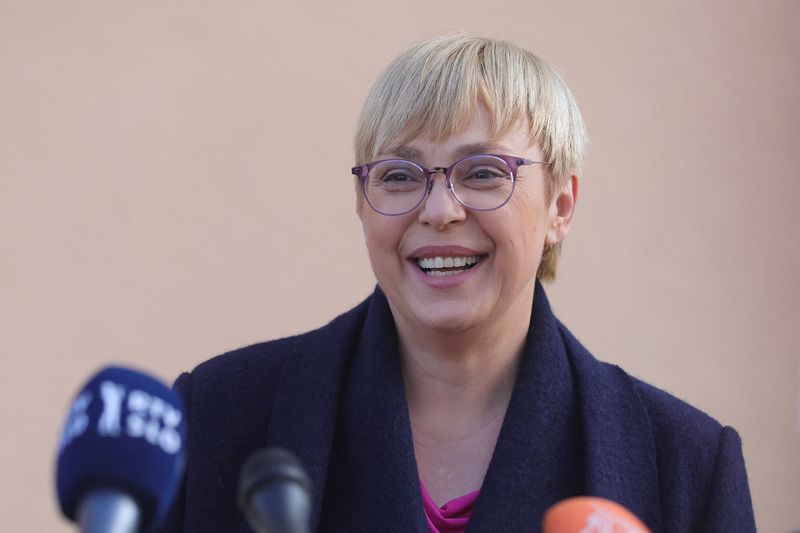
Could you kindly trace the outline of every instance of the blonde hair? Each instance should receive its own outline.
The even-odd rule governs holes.
[[[442,140],[467,126],[479,101],[484,104],[490,117],[493,138],[501,137],[513,128],[525,125],[530,128],[530,142],[540,142],[548,172],[548,199],[573,175],[582,172],[587,142],[587,135],[578,107],[565,83],[553,68],[535,55],[510,42],[461,34],[434,37],[416,44],[397,57],[381,74],[368,94],[356,129],[355,150],[356,164],[367,163],[392,146],[401,145],[419,136]],[[545,245],[537,277],[546,281],[555,277],[559,245]]]

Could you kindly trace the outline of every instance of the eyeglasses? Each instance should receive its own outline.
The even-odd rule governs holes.
[[[385,159],[364,164],[352,168],[352,173],[359,178],[362,191],[369,205],[378,213],[389,216],[396,216],[408,213],[420,206],[432,189],[432,175],[440,173],[444,175],[444,183],[457,201],[465,207],[477,211],[490,211],[500,208],[508,202],[514,191],[517,171],[519,166],[537,164],[541,162],[513,156],[495,155],[474,155],[462,159],[447,167],[424,168],[418,164],[404,159]]]

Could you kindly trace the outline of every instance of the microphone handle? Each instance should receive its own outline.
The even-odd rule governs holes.
[[[81,533],[138,533],[141,519],[140,510],[135,500],[125,493],[117,489],[92,489],[82,500],[77,515]]]

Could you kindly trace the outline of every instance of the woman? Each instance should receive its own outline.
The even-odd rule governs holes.
[[[270,445],[292,450],[305,465],[314,484],[313,527],[325,531],[464,531],[537,531],[546,508],[564,498],[589,493],[622,503],[656,531],[753,531],[755,526],[738,435],[692,407],[592,357],[553,316],[540,283],[554,277],[559,247],[571,225],[586,142],[584,126],[572,95],[551,67],[510,43],[461,35],[435,38],[412,47],[393,62],[377,81],[365,104],[356,135],[357,208],[378,287],[366,301],[317,331],[234,351],[204,363],[175,383],[188,405],[189,453],[186,483],[168,529],[194,531],[237,531],[244,520],[235,507],[237,476],[243,461],[256,449]]]

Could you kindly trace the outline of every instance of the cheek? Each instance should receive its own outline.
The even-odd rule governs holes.
[[[523,194],[515,194],[501,214],[502,216],[497,222],[498,227],[495,229],[496,243],[509,251],[509,259],[523,266],[527,265],[532,267],[538,265],[544,245],[547,229],[548,217],[544,203],[540,197]]]
[[[402,232],[396,224],[392,224],[394,221],[385,217],[377,218],[369,215],[362,218],[362,226],[368,252],[373,262],[386,260],[388,255],[395,256],[402,236]]]

